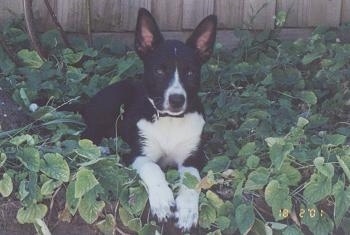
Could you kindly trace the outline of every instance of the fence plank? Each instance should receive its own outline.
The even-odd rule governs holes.
[[[92,23],[92,31],[94,32],[98,32],[119,31],[121,27],[121,0],[100,0],[96,1],[92,1],[91,11]]]
[[[49,12],[44,2],[44,0],[34,0],[33,3],[33,13],[36,21],[39,22],[40,26],[41,27],[37,27],[37,30],[41,31],[45,31],[49,29],[55,28],[55,25]],[[55,12],[57,12],[57,8],[58,0],[49,0],[50,5],[54,11]]]
[[[341,19],[341,23],[349,23],[350,21],[350,0],[343,0],[342,8]]]
[[[57,15],[58,19],[65,31],[74,32],[86,32],[87,28],[87,13],[86,0],[59,0],[59,4],[57,6]]]
[[[286,25],[288,27],[307,27],[320,25],[333,26],[339,26],[341,16],[342,0],[293,0],[295,1],[287,0],[277,0],[277,9],[280,10],[288,11],[289,14]]]
[[[249,28],[251,27],[255,29],[272,29],[274,26],[274,21],[273,16],[275,15],[276,7],[276,1],[270,0],[246,0],[244,4],[244,15],[243,19],[244,21],[243,23]]]
[[[0,0],[1,1],[0,8],[0,22],[4,22],[9,19],[11,18],[18,17],[23,13],[23,7],[22,0]]]
[[[152,0],[152,13],[156,19],[158,24],[162,31],[163,30],[181,30],[182,16],[182,1],[180,0],[165,1],[163,0]]]
[[[219,28],[223,28],[225,29],[237,27],[241,27],[242,25],[243,20],[244,0],[234,0],[236,1],[228,0],[216,0],[215,3],[215,13],[218,17],[218,24]]]
[[[127,0],[129,1],[122,0],[120,10],[121,8],[121,29],[119,30],[129,31],[133,31],[135,28],[137,16],[138,9],[141,7],[146,8],[149,10],[151,9],[151,0]]]
[[[183,5],[183,18],[182,27],[185,29],[191,29],[195,28],[200,21],[206,16],[210,14],[213,14],[214,10],[214,0],[184,0]]]

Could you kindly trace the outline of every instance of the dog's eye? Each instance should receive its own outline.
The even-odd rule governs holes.
[[[165,75],[165,71],[163,69],[159,68],[155,70],[156,75],[159,76],[164,76]]]

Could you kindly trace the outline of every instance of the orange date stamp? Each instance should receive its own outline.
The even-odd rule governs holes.
[[[326,214],[322,209],[319,211],[315,208],[300,208],[299,213],[297,214],[299,217],[300,218],[304,218],[305,216],[309,216],[310,218],[314,218],[319,215],[321,217],[325,216]],[[288,209],[281,209],[279,212],[279,216],[282,218],[286,218],[290,217],[291,211]]]

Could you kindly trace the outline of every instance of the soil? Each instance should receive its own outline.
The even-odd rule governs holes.
[[[0,132],[2,131],[6,131],[16,129],[22,127],[27,124],[29,123],[30,119],[25,113],[11,98],[0,86]]]

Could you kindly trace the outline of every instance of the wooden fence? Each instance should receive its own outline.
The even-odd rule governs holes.
[[[65,30],[71,32],[85,32],[87,27],[87,16],[88,8],[87,2],[90,1],[91,24],[92,32],[119,32],[132,31],[134,28],[138,7],[144,7],[150,10],[154,15],[160,24],[161,29],[167,31],[182,31],[187,29],[191,29],[205,16],[213,13],[218,15],[220,29],[231,29],[236,27],[245,28],[252,18],[254,19],[251,26],[256,29],[274,28],[274,15],[278,12],[283,10],[290,13],[285,27],[298,28],[302,28],[320,25],[337,26],[343,23],[350,21],[350,0],[49,0],[60,22]],[[11,17],[21,15],[23,12],[22,0],[0,0],[0,23]],[[53,27],[49,14],[44,4],[43,0],[33,0],[34,14],[40,24],[40,28],[44,30]]]

